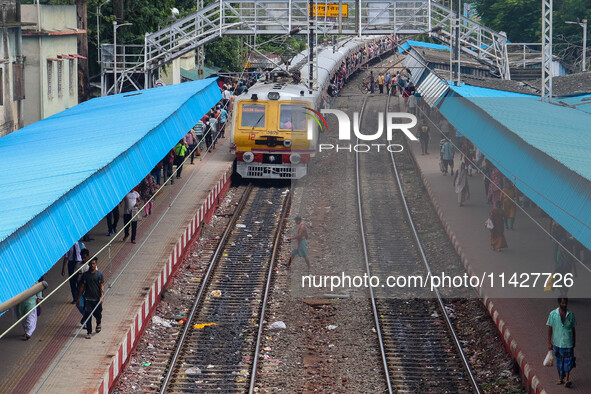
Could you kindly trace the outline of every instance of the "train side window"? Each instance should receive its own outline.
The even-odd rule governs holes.
[[[296,130],[301,131],[306,130],[306,110],[305,106],[301,105],[286,104],[282,104],[280,108],[280,129],[285,130]]]
[[[261,128],[265,128],[265,117],[266,109],[265,105],[251,104],[245,104],[242,106],[241,119],[241,127],[247,127],[254,128],[256,127]]]

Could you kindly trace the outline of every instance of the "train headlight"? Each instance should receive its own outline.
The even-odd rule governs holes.
[[[269,157],[268,155],[268,159],[270,163],[274,163],[276,161],[276,157],[274,155],[270,155]]]
[[[245,152],[243,155],[243,161],[247,163],[251,163],[254,159],[254,154],[251,152]]]
[[[291,147],[292,143],[292,141],[288,139],[287,139],[283,141],[283,145],[288,148]]]
[[[295,153],[290,155],[290,162],[293,164],[299,164],[301,162],[301,158],[300,154]]]

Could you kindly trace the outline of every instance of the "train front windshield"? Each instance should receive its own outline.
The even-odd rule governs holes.
[[[242,106],[241,127],[260,128],[265,128],[265,118],[266,106],[257,104],[245,104]]]
[[[280,119],[279,128],[282,130],[298,131],[302,131],[306,130],[306,110],[305,106],[301,105],[285,104],[280,105]]]

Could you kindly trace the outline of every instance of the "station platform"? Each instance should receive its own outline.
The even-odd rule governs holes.
[[[463,207],[459,206],[450,175],[443,176],[439,168],[439,148],[440,134],[431,127],[431,139],[428,155],[422,155],[419,142],[409,144],[422,174],[423,180],[449,236],[468,273],[479,276],[486,272],[514,272],[517,266],[520,272],[554,272],[551,240],[527,214],[548,229],[550,219],[542,217],[538,208],[527,208],[524,213],[518,209],[514,230],[505,230],[508,248],[499,253],[492,250],[489,241],[489,232],[483,226],[493,206],[487,204],[482,175],[474,172],[468,179],[471,197]],[[524,384],[531,393],[558,393],[563,392],[588,393],[591,389],[591,376],[587,373],[591,368],[591,344],[586,335],[587,328],[591,325],[591,299],[569,298],[568,308],[575,314],[577,322],[577,341],[575,351],[577,366],[571,373],[572,388],[556,385],[558,378],[556,367],[544,367],[542,363],[547,352],[547,329],[546,322],[550,311],[558,307],[556,299],[559,295],[558,291],[544,292],[539,288],[540,297],[516,297],[508,290],[493,289],[489,287],[480,289],[483,302],[489,311],[508,349],[520,367]],[[583,267],[578,267],[579,279],[588,277],[588,271]],[[455,153],[455,169],[459,168],[461,155]]]
[[[181,179],[176,179],[173,185],[167,184],[158,192],[151,214],[138,223],[136,243],[122,242],[123,232],[108,238],[105,218],[88,233],[93,240],[85,243],[92,257],[98,251],[98,269],[103,272],[105,280],[102,332],[92,334],[91,340],[85,339],[86,330],[79,324],[82,316],[72,302],[68,282],[43,303],[36,330],[30,341],[23,341],[23,329],[19,323],[0,342],[2,361],[0,365],[0,393],[73,393],[108,392],[140,335],[150,321],[152,312],[169,277],[176,269],[190,241],[198,237],[201,226],[210,219],[218,202],[229,188],[233,157],[229,152],[229,138],[218,140],[217,149],[194,159],[194,165],[184,164]],[[44,276],[50,287],[44,292],[45,297],[65,279],[61,275],[61,260]],[[0,332],[5,332],[16,320],[10,311],[0,317]],[[118,230],[123,228],[123,216],[121,207]],[[41,239],[37,247],[43,247]]]

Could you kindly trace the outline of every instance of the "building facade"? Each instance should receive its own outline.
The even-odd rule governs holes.
[[[23,53],[26,57],[25,68],[25,86],[26,92],[24,118],[24,124],[28,125],[69,108],[78,104],[78,60],[83,57],[77,54],[77,35],[85,33],[77,28],[76,5],[57,5],[35,4],[33,5],[21,5],[21,15],[23,22],[31,22],[30,26],[24,27],[22,33],[22,41]]]

